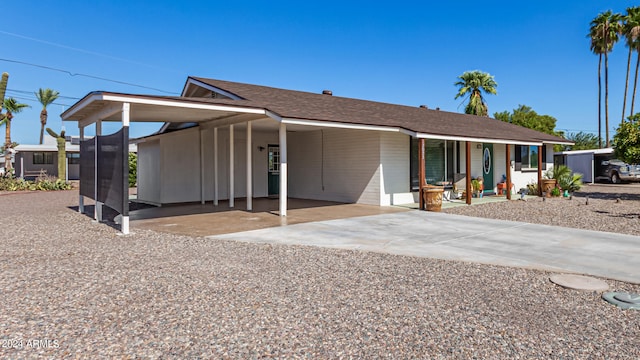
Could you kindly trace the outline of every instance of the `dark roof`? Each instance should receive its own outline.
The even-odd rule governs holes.
[[[264,86],[195,77],[189,78],[236,95],[247,105],[260,106],[284,118],[324,121],[364,125],[396,127],[415,132],[439,136],[495,139],[528,142],[563,143],[572,143],[565,139],[491,118],[430,109],[385,103],[314,93],[282,89]],[[225,99],[226,104],[234,101]],[[221,101],[217,99],[211,102]]]

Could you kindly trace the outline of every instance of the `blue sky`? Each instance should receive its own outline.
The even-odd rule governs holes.
[[[525,2],[503,1],[413,1],[396,3],[369,1],[187,1],[24,1],[3,5],[3,20],[0,24],[0,71],[10,73],[7,96],[14,96],[33,107],[16,116],[12,124],[12,140],[25,144],[38,142],[40,107],[32,93],[41,87],[54,88],[65,96],[49,107],[48,127],[59,130],[63,124],[58,114],[90,91],[101,90],[143,94],[179,94],[188,75],[315,92],[331,89],[334,95],[415,106],[422,104],[447,111],[464,112],[460,99],[454,101],[456,77],[465,71],[478,69],[494,75],[498,85],[498,95],[486,97],[490,113],[513,109],[522,103],[558,119],[557,128],[571,132],[582,131],[597,132],[597,56],[590,53],[587,35],[590,21],[599,13],[608,9],[618,12],[635,5],[632,1],[546,1]],[[610,56],[610,127],[612,136],[621,116],[627,49],[619,42]],[[26,65],[18,62],[34,64],[142,86],[137,87]],[[142,136],[157,130],[159,125],[132,124],[131,136]],[[64,123],[68,134],[78,134],[77,123]]]

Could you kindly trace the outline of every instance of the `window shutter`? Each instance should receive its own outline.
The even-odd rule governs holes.
[[[514,149],[515,155],[515,171],[521,171],[522,167],[521,150],[521,145],[515,145],[515,151]]]
[[[547,169],[546,152],[547,147],[544,143],[542,146],[542,170],[546,170]]]

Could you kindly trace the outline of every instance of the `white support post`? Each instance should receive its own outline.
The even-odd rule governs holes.
[[[247,189],[246,190],[246,199],[247,211],[252,211],[252,196],[253,198],[252,189],[252,125],[250,121],[247,124],[247,130],[246,153],[246,171],[247,175],[246,182]]]
[[[214,138],[213,142],[214,146],[214,205],[218,207],[219,201],[219,193],[218,188],[219,190],[218,168],[218,128],[214,128]]]
[[[280,181],[279,202],[280,214],[281,217],[287,216],[287,189],[288,185],[287,180],[287,147],[286,126],[284,123],[280,123],[279,133],[280,153],[280,167],[279,171]]]
[[[205,204],[205,176],[204,165],[205,165],[204,156],[205,152],[204,147],[203,132],[200,128],[199,132],[200,150],[200,176],[201,190],[200,188],[201,194],[201,204]]]
[[[79,205],[78,210],[80,214],[84,213],[84,197],[83,195],[79,195]],[[84,142],[84,127],[79,125],[79,133],[81,143],[83,140]]]
[[[123,174],[124,179],[123,180],[126,185],[124,190],[127,195],[124,195],[126,204],[123,206],[126,206],[126,212],[121,217],[121,231],[123,235],[129,235],[129,230],[128,191],[128,172]],[[130,124],[130,103],[123,103],[122,114],[122,122],[123,128],[126,127],[128,128]],[[128,138],[126,142],[128,148]]]
[[[229,166],[229,207],[232,208],[234,207],[234,199],[235,195],[234,190],[234,125],[229,125],[229,157],[230,161]]]
[[[97,200],[98,196],[98,170],[99,166],[98,161],[98,155],[99,149],[97,145],[97,137],[101,135],[102,129],[102,123],[99,119],[95,124],[96,147],[94,153],[94,196],[95,200],[94,213],[94,219],[99,222],[103,221],[102,220],[102,203]]]

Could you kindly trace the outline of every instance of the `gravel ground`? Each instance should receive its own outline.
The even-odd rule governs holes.
[[[602,301],[599,294],[562,289],[548,282],[549,272],[354,251],[218,241],[137,230],[132,236],[118,236],[116,230],[104,224],[98,224],[68,208],[77,205],[77,191],[0,195],[0,205],[5,211],[0,223],[7,231],[0,248],[1,358],[10,358],[388,358],[520,359],[529,358],[586,359],[636,359],[640,357],[640,311],[621,310]],[[608,280],[613,289],[640,292],[640,286]],[[537,203],[546,208],[560,201]],[[516,206],[533,206],[536,202],[530,201]]]
[[[610,232],[634,235],[640,235],[640,183],[618,185],[606,184],[585,185],[580,191],[575,193],[572,199],[559,197],[555,198],[529,198],[525,201],[515,201],[491,203],[474,206],[466,206],[444,209],[443,212],[462,215],[516,221]]]

